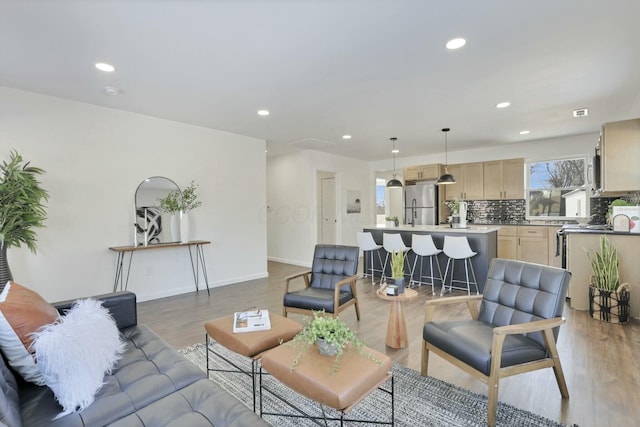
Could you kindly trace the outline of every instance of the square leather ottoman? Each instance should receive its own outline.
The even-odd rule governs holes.
[[[364,355],[352,348],[346,349],[337,372],[331,373],[334,357],[320,355],[314,345],[303,352],[299,364],[292,371],[292,363],[300,351],[297,347],[286,345],[281,345],[265,352],[262,356],[261,363],[262,369],[267,371],[272,377],[298,393],[321,404],[341,411],[342,415],[341,421],[348,421],[343,419],[344,415],[359,402],[375,390],[379,388],[391,395],[391,422],[386,423],[375,421],[376,424],[393,424],[393,383],[391,361],[387,355],[363,346]],[[391,391],[380,388],[388,379],[391,379]],[[372,354],[376,361],[368,359],[365,353]],[[262,394],[262,383],[260,391]]]
[[[270,312],[269,317],[271,325],[271,330],[237,333],[233,333],[233,314],[205,322],[207,354],[207,375],[212,371],[221,371],[220,369],[209,369],[209,358],[211,354],[219,356],[233,366],[235,370],[223,370],[227,372],[243,373],[252,376],[253,392],[253,407],[255,412],[256,372],[256,363],[264,352],[277,346],[282,342],[289,341],[302,330],[303,326],[292,320]],[[217,353],[211,344],[210,339],[212,339],[218,344],[234,352],[252,359],[252,371],[245,371]]]

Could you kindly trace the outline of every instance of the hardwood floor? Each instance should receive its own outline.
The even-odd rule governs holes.
[[[588,312],[572,310],[567,304],[564,313],[567,321],[560,331],[558,347],[571,398],[562,401],[552,370],[547,369],[504,379],[500,383],[499,400],[557,421],[568,424],[577,423],[580,427],[631,426],[639,425],[640,415],[640,321],[634,319],[629,325],[611,325],[591,319]],[[306,269],[302,267],[269,262],[269,279],[255,280],[212,289],[210,298],[204,291],[138,303],[138,322],[146,324],[177,349],[204,341],[204,321],[257,305],[281,314],[284,277]],[[429,286],[416,288],[421,297],[403,304],[410,342],[408,348],[396,350],[385,347],[386,329],[390,306],[389,302],[376,298],[370,279],[362,279],[357,282],[362,318],[358,323],[353,309],[345,311],[341,317],[371,347],[387,354],[394,361],[416,370],[420,369],[422,330],[424,315],[424,300],[432,298]],[[473,391],[487,395],[486,385],[432,354],[430,358],[430,375]],[[461,318],[468,317],[465,305],[435,312],[434,319]],[[289,315],[293,320],[304,321],[303,316]]]

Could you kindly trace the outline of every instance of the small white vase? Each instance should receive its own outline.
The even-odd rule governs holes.
[[[173,242],[177,242],[181,240],[180,237],[180,217],[179,213],[172,213],[171,216],[170,221],[171,241]]]
[[[189,231],[190,227],[189,214],[185,212],[181,212],[180,215],[180,239],[181,243],[188,243],[189,241]]]

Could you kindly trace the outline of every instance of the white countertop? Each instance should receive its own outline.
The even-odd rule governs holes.
[[[375,225],[362,227],[365,229],[374,229],[394,231],[413,232],[426,232],[449,233],[472,234],[485,234],[499,230],[501,226],[491,225],[475,225],[469,224],[466,229],[456,228],[452,228],[448,225],[417,225],[413,227],[410,225],[406,225],[402,224],[397,227],[387,227],[384,225]]]

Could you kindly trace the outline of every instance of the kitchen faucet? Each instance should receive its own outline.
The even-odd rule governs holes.
[[[415,198],[412,200],[411,209],[411,226],[414,227],[415,227],[415,218],[416,204],[417,202]]]

